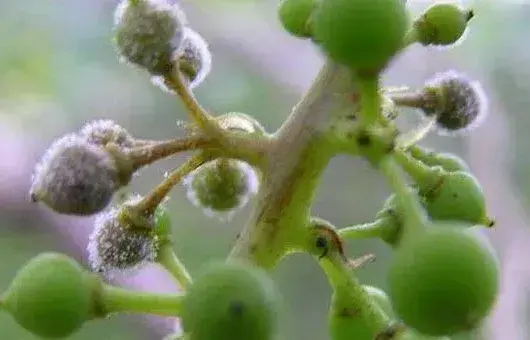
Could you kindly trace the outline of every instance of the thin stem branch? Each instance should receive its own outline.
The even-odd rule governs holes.
[[[413,92],[400,92],[402,93],[395,92],[391,92],[388,94],[391,100],[398,106],[407,107],[411,108],[424,109],[427,105],[425,95],[420,91]]]
[[[147,143],[142,146],[132,148],[127,151],[127,157],[132,160],[134,169],[137,169],[143,166],[151,164],[155,162],[176,154],[180,152],[189,151],[206,148],[214,145],[210,138],[203,136],[189,136],[174,139],[172,140]]]
[[[144,314],[150,314],[164,316],[178,316],[180,315],[183,298],[183,295],[174,295],[133,291],[110,285],[104,284],[101,290],[101,303],[105,312],[110,313],[126,312]]]
[[[160,248],[158,252],[157,262],[173,276],[179,284],[181,288],[185,289],[192,283],[192,279],[183,263],[182,263],[173,250],[171,242],[165,242]]]
[[[212,116],[200,105],[177,66],[175,69],[168,75],[164,78],[166,86],[175,91],[181,99],[188,111],[193,121],[204,131],[206,135],[219,139],[223,139],[224,131],[219,125],[213,116]]]
[[[380,80],[378,75],[357,79],[361,95],[361,110],[362,124],[367,127],[372,125],[380,120],[382,115],[381,108],[382,110],[382,100],[380,92]]]
[[[396,142],[396,148],[399,149],[406,150],[420,141],[425,138],[430,131],[435,127],[437,120],[437,116],[431,117],[422,124],[415,129],[408,132],[399,136]]]
[[[427,217],[424,210],[417,197],[409,188],[404,178],[402,169],[395,160],[394,155],[390,155],[382,160],[379,165],[380,169],[387,179],[393,191],[395,192],[397,201],[403,211],[404,225],[404,235],[415,233],[422,229]]]
[[[209,160],[202,154],[190,158],[178,168],[172,172],[155,188],[134,207],[146,215],[153,214],[157,207],[162,203],[169,193],[184,177]]]
[[[379,219],[369,223],[355,225],[343,228],[338,231],[338,233],[342,238],[347,239],[356,239],[377,238],[381,237],[385,231],[385,229],[387,226],[387,222],[383,219]]]

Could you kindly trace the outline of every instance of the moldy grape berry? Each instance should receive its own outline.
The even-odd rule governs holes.
[[[190,286],[183,303],[182,320],[184,331],[190,334],[190,340],[269,340],[274,338],[276,332],[277,314],[276,316],[279,301],[275,285],[265,272],[258,268],[242,263],[230,262],[228,263],[214,263],[206,266]]]
[[[487,105],[487,101],[482,88],[479,82],[473,81],[464,75],[455,71],[449,71],[435,75],[432,79],[427,81],[423,91],[426,98],[434,103],[432,108],[425,108],[424,111],[427,116],[435,116],[438,129],[439,132],[447,134],[470,131],[481,123],[485,117]]]
[[[87,139],[89,143],[97,145],[104,146],[112,142],[122,148],[128,148],[132,147],[134,143],[134,139],[130,133],[124,128],[115,122],[109,119],[102,119],[98,120],[92,121],[84,125],[80,130],[79,134]]]
[[[184,14],[176,4],[171,4],[165,0],[123,0],[116,9],[115,18],[115,34],[114,41],[121,56],[126,60],[145,69],[153,75],[165,75],[173,69],[173,56],[181,47],[184,36],[184,29],[186,22]]]
[[[192,89],[201,84],[211,70],[212,58],[208,45],[200,34],[188,27],[184,28],[184,36],[182,46],[177,53],[175,58],[177,61],[179,69],[187,79],[189,84],[188,86]]]
[[[473,329],[490,313],[499,291],[499,275],[497,259],[488,246],[468,229],[464,229],[452,224],[436,222],[419,235],[415,235],[396,251],[389,272],[389,294],[396,313],[406,324],[427,335],[438,336],[448,335]]]
[[[106,211],[100,214],[96,219],[94,229],[89,238],[89,242],[87,248],[89,255],[89,261],[93,269],[100,272],[107,272],[129,270],[133,270],[146,263],[155,261],[158,249],[158,238],[156,232],[157,220],[156,215],[148,216],[144,219],[141,219],[141,225],[136,224],[140,221],[129,214],[128,205],[132,205],[140,200],[142,197],[135,197],[130,199],[122,205],[110,208]]]
[[[126,171],[121,171],[115,158],[101,146],[89,143],[85,138],[74,134],[69,134],[55,141],[46,152],[36,169],[34,173],[30,190],[30,196],[33,202],[40,201],[56,212],[64,214],[77,215],[91,215],[104,209],[110,202],[115,192],[130,180],[131,174]]]
[[[209,216],[224,216],[228,219],[239,209],[246,205],[251,197],[257,193],[259,184],[257,175],[254,169],[248,163],[238,160],[221,158],[207,163],[203,165],[190,174],[182,183],[188,188],[188,197],[191,202],[198,207],[202,207]]]
[[[32,259],[21,268],[3,297],[2,308],[12,315],[18,324],[30,332],[42,338],[64,338],[70,336],[80,329],[84,322],[90,318],[91,312],[92,287],[88,275],[76,261],[65,255],[52,252],[41,254]]]
[[[403,47],[405,34],[409,27],[409,17],[405,5],[402,0],[327,0],[321,2],[315,11],[313,19],[313,33],[315,39],[329,56],[336,61],[350,67],[356,71],[376,73],[383,69],[394,55]]]

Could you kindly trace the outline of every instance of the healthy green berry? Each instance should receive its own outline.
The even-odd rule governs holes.
[[[461,134],[472,130],[478,126],[485,118],[487,111],[487,98],[481,85],[478,81],[472,81],[466,76],[455,71],[448,71],[436,75],[431,79],[427,81],[423,91],[425,99],[431,104],[422,111],[428,116],[435,116],[437,129],[438,133],[448,135]]]
[[[383,311],[386,315],[390,317],[394,315],[391,302],[389,297],[388,296],[384,291],[379,288],[372,286],[368,285],[364,285],[363,288],[376,303]]]
[[[414,27],[418,42],[424,45],[450,45],[456,43],[464,34],[466,30],[468,21],[473,17],[473,12],[469,10],[465,10],[454,4],[446,3],[439,3],[431,6],[423,13],[419,19],[414,22]]]
[[[89,238],[87,248],[89,261],[94,271],[111,274],[115,271],[134,270],[145,264],[156,260],[157,253],[159,244],[157,234],[156,223],[159,222],[158,226],[163,227],[165,222],[159,219],[156,214],[142,217],[130,215],[128,205],[132,206],[142,198],[140,197],[133,197],[127,201],[122,205],[112,207],[102,213],[96,218],[93,231]]]
[[[132,147],[134,143],[134,139],[130,133],[126,129],[109,119],[102,119],[89,122],[82,127],[79,134],[83,137],[85,137],[89,143],[101,146],[104,146],[109,143],[113,143],[123,148],[128,148]]]
[[[233,159],[220,158],[205,164],[194,171],[182,182],[188,189],[188,198],[195,205],[204,209],[205,213],[210,216],[216,216],[228,220],[232,217],[235,212],[246,205],[252,196],[254,196],[257,192],[259,184],[257,175],[255,171],[248,163]]]
[[[457,221],[488,226],[492,226],[494,222],[487,216],[485,197],[482,188],[474,176],[466,172],[458,171],[456,172],[447,172],[442,175],[440,181],[437,186],[425,192],[420,192],[425,208],[433,220]]]
[[[116,191],[130,180],[130,175],[123,176],[114,157],[99,145],[91,144],[83,137],[73,134],[69,134],[55,141],[49,148],[36,168],[34,173],[30,190],[31,201],[42,202],[57,213],[73,215],[90,215],[102,211],[110,202]]]
[[[331,339],[336,340],[367,339],[375,339],[381,329],[379,327],[375,327],[371,324],[366,322],[367,321],[360,317],[358,309],[352,308],[350,302],[352,298],[348,293],[343,291],[335,291],[332,296],[330,308],[328,314],[328,326]],[[373,307],[380,310],[377,311],[382,313],[382,308],[376,303],[374,303]],[[386,325],[382,323],[380,327],[384,327]]]
[[[174,55],[181,47],[184,37],[184,28],[186,24],[185,16],[178,6],[165,0],[122,0],[116,9],[115,16],[115,35],[114,40],[119,53],[123,59],[133,64],[144,68],[153,75],[164,75],[169,73],[173,68]]]
[[[196,278],[187,293],[183,303],[181,320],[185,332],[190,334],[190,340],[272,340],[276,332],[278,300],[277,291],[273,282],[264,271],[256,267],[241,263],[230,262],[209,264]]]
[[[432,167],[439,166],[444,170],[450,172],[459,171],[470,172],[469,166],[467,164],[464,160],[454,154],[441,152],[440,153],[415,145],[409,149],[409,153],[415,158],[428,166]]]
[[[42,338],[64,338],[70,336],[80,329],[85,321],[89,319],[91,306],[91,286],[83,269],[76,261],[63,254],[50,252],[40,254],[25,264],[19,271],[3,297],[3,309],[10,313],[19,325],[28,331]]]
[[[319,2],[318,0],[282,0],[278,10],[280,22],[281,22],[286,31],[297,37],[308,38],[312,36],[310,21],[313,12]]]
[[[329,56],[336,61],[350,67],[359,72],[378,72],[385,67],[392,58],[403,46],[405,34],[409,27],[409,18],[405,5],[402,0],[325,0],[320,4],[313,17],[313,31],[315,39]]]
[[[499,275],[497,259],[490,249],[469,229],[464,229],[454,225],[442,225],[438,222],[428,228],[421,234],[410,239],[399,248],[392,261],[389,272],[389,294],[396,313],[406,324],[427,335],[436,336],[450,335],[462,331],[470,330],[478,326],[491,311],[499,291]]]

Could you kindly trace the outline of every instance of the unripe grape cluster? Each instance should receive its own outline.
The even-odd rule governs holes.
[[[143,140],[109,118],[91,121],[54,141],[36,165],[29,190],[30,199],[60,214],[95,217],[88,243],[88,269],[64,254],[49,252],[36,256],[22,267],[0,299],[0,310],[9,313],[22,328],[42,338],[65,338],[72,335],[90,320],[120,312],[140,312],[180,318],[184,333],[169,334],[165,339],[200,340],[277,340],[280,335],[281,294],[268,272],[287,255],[302,251],[312,256],[326,273],[333,291],[328,312],[328,329],[332,340],[448,340],[451,335],[479,328],[494,308],[499,294],[499,263],[493,249],[481,233],[480,227],[494,227],[482,186],[464,160],[453,154],[424,148],[418,144],[432,129],[449,136],[471,131],[484,120],[487,104],[481,85],[458,71],[444,71],[427,80],[422,89],[383,90],[380,77],[410,44],[451,47],[462,40],[475,13],[455,3],[435,3],[413,19],[404,0],[280,0],[277,17],[288,33],[316,44],[326,59],[326,73],[276,133],[270,135],[254,116],[236,111],[215,115],[202,107],[191,91],[202,84],[211,70],[212,58],[207,41],[192,28],[179,4],[169,0],[121,0],[115,11],[114,42],[120,60],[145,71],[151,81],[170,94],[180,98],[191,117],[183,137],[167,140]],[[342,228],[309,213],[320,171],[332,157],[342,152],[365,158],[388,179],[392,192],[371,223]],[[208,262],[192,277],[173,249],[173,225],[166,201],[176,185],[183,185],[191,205],[225,222],[256,198],[257,208],[247,227],[240,234],[228,260]],[[348,258],[346,238],[379,238],[392,248],[385,291],[354,276],[356,271],[367,265],[375,255]],[[103,282],[114,274],[128,274],[148,264],[158,264],[177,280],[183,292],[172,295],[129,291]],[[166,173],[160,183],[143,195],[131,195],[129,186],[141,168],[184,151],[195,152],[178,167]],[[419,110],[424,118],[421,125],[404,132],[396,119],[403,106]],[[349,124],[347,138],[337,138],[337,124]],[[343,100],[344,91],[351,100],[335,105],[329,101]],[[348,110],[348,122],[335,121]]]

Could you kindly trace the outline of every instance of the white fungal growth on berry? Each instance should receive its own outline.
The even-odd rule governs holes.
[[[175,58],[178,63],[180,71],[188,78],[190,88],[193,89],[202,83],[211,70],[212,57],[207,43],[201,35],[187,26],[184,30],[184,37],[181,50],[176,51]]]
[[[432,97],[435,104],[433,108],[424,110],[427,116],[435,116],[437,128],[439,133],[447,135],[461,134],[470,131],[480,124],[484,119],[486,115],[488,105],[486,96],[481,85],[478,81],[473,81],[463,74],[452,70],[437,74],[430,80],[426,82],[424,93],[426,97]]]
[[[183,184],[187,189],[187,196],[191,203],[198,207],[202,208],[207,216],[216,217],[225,222],[229,221],[239,209],[243,208],[258,191],[259,187],[259,182],[258,175],[252,166],[245,162],[239,160],[223,158],[208,162],[191,173],[183,180]]]
[[[115,160],[102,147],[88,143],[86,139],[76,134],[69,134],[58,139],[51,145],[35,168],[30,189],[30,196],[33,202],[42,202],[57,213],[73,215],[90,215],[101,211],[109,204],[114,194],[121,186],[118,169]]]
[[[243,113],[237,112],[232,112],[225,114],[218,117],[219,125],[224,129],[234,131],[238,131],[248,133],[265,133],[263,126],[253,117],[249,115]]]
[[[172,4],[164,0],[122,0],[115,10],[115,35],[114,40],[119,53],[128,62],[144,68],[153,75],[162,75],[172,71],[173,66],[172,57],[181,49],[184,36],[184,28],[187,24],[185,16],[177,4]]]
[[[113,143],[124,148],[128,148],[133,147],[134,139],[130,133],[124,128],[112,120],[108,119],[100,119],[86,123],[80,130],[80,135],[86,138],[89,143],[104,146],[108,143]]]
[[[152,224],[147,225],[136,225],[127,213],[126,206],[135,202],[141,197],[135,197],[122,205],[113,207],[100,214],[96,219],[93,231],[89,238],[89,242],[87,246],[89,263],[94,271],[107,273],[111,275],[117,272],[130,271],[135,270],[147,263],[154,262],[156,259],[158,248],[158,238],[155,232],[154,220],[151,218]]]

